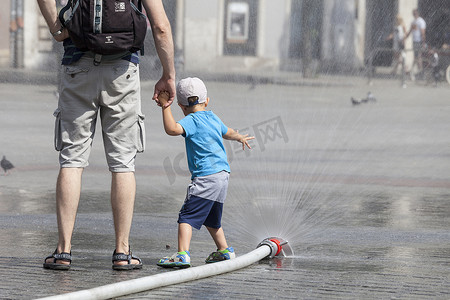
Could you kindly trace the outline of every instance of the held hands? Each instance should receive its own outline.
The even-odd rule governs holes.
[[[158,106],[162,106],[164,108],[170,106],[175,98],[175,84],[173,80],[171,79],[166,79],[162,77],[155,85],[154,94],[152,98],[156,102]],[[161,103],[161,99],[160,99],[164,93],[167,97],[167,102],[166,100],[164,104]]]
[[[159,106],[163,107],[161,108],[165,108],[169,106],[170,106],[171,102],[169,105],[169,93],[165,91],[161,91],[163,92],[160,92],[156,100]]]

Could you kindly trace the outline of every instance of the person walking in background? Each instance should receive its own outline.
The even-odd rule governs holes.
[[[392,40],[393,42],[393,46],[394,66],[392,71],[392,75],[396,75],[398,66],[403,62],[403,56],[402,54],[404,50],[404,40],[406,31],[406,27],[404,23],[403,19],[400,15],[396,15],[396,22],[394,30],[388,37],[387,40]]]
[[[426,30],[426,23],[424,19],[420,15],[418,10],[414,8],[413,13],[414,19],[411,24],[410,28],[404,39],[408,38],[410,34],[412,34],[414,57],[413,64],[411,68],[411,72],[413,72],[413,68],[416,63],[420,75],[423,71],[423,65],[422,52],[425,50],[426,44],[425,45],[426,38],[425,34]]]
[[[217,249],[208,256],[206,263],[216,262],[235,258],[234,248],[228,246],[221,224],[222,211],[227,192],[230,169],[223,143],[223,138],[240,142],[244,150],[246,146],[250,148],[248,141],[255,138],[247,135],[242,135],[227,126],[212,112],[205,109],[209,102],[205,84],[198,78],[185,78],[177,84],[177,95],[178,103],[186,117],[175,123],[170,107],[167,103],[168,97],[164,92],[160,95],[158,104],[162,106],[163,122],[165,131],[168,135],[175,136],[181,135],[185,138],[185,142],[188,165],[191,175],[191,184],[189,185],[185,201],[179,213],[178,224],[178,251],[170,257],[165,257],[159,260],[157,266],[172,268],[177,267],[182,268],[191,267],[189,250],[193,227],[199,230],[203,224],[208,230],[216,245]]]
[[[61,80],[61,87],[57,109],[54,114],[56,118],[55,127],[55,147],[59,152],[60,169],[57,181],[56,194],[56,208],[59,240],[55,252],[46,258],[43,265],[45,269],[68,270],[72,262],[71,241],[80,197],[82,172],[88,163],[97,117],[100,113],[105,152],[109,169],[112,175],[111,184],[111,200],[116,240],[112,268],[118,270],[128,270],[142,268],[142,261],[132,254],[129,245],[129,237],[132,221],[136,189],[135,170],[135,158],[137,153],[144,151],[145,143],[143,116],[141,108],[139,69],[139,57],[137,53],[126,51],[112,55],[100,55],[100,62],[96,53],[76,48],[74,39],[69,38],[69,33],[58,18],[55,0],[37,0],[42,14],[54,39],[59,42],[64,41],[64,56],[62,61],[64,71]],[[161,78],[156,83],[153,96],[155,100],[161,91],[167,91],[169,95],[169,104],[173,101],[175,94],[174,50],[170,25],[161,0],[141,0],[150,20],[156,48],[163,70]]]

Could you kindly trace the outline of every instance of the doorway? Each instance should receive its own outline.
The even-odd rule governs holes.
[[[224,20],[225,24],[224,29],[224,45],[223,51],[224,55],[237,56],[256,56],[257,40],[258,9],[259,1],[257,0],[243,0],[239,1],[233,0],[226,0],[224,12],[225,12]]]

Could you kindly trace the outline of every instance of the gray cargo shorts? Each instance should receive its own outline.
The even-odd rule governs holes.
[[[83,57],[77,62],[71,65],[63,66],[58,107],[54,113],[55,119],[55,149],[60,152],[59,161],[61,167],[88,167],[88,161],[95,132],[97,117],[100,116],[104,148],[110,172],[133,172],[135,168],[135,159],[136,153],[144,151],[145,145],[145,139],[144,116],[141,111],[139,71],[138,65],[121,59],[112,61],[101,62],[99,66],[94,66],[92,58]]]

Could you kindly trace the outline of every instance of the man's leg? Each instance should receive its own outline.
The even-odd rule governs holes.
[[[218,228],[207,227],[206,225],[206,227],[214,241],[216,245],[218,250],[224,250],[228,247],[223,229],[221,227],[217,229]]]
[[[419,53],[417,59],[418,70],[419,72],[423,72],[423,63],[422,54],[422,50],[419,50]]]
[[[57,253],[65,252],[70,253],[71,251],[71,240],[73,231],[80,197],[81,185],[81,179],[83,168],[61,168],[58,176],[56,190],[56,205],[58,229],[59,238],[57,248]],[[70,263],[66,261],[57,261],[57,263],[66,264]],[[45,262],[50,263],[54,260],[52,257]]]
[[[136,189],[136,185],[134,172],[128,172],[120,173],[112,172],[111,195],[111,202],[113,214],[116,240],[116,253],[122,253],[129,254],[129,237],[132,221]],[[116,261],[115,264],[128,264],[128,261]],[[133,259],[131,264],[139,264],[138,260]]]

